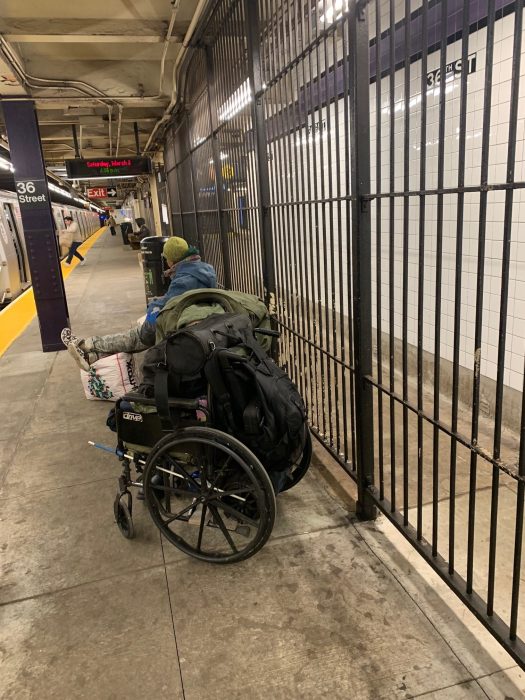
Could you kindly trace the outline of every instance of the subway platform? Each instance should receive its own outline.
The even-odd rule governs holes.
[[[423,697],[438,700],[523,697],[525,675],[460,602],[382,517],[372,523],[357,522],[345,482],[321,449],[316,451],[313,467],[301,485],[278,498],[278,515],[272,538],[256,556],[240,564],[220,567],[191,560],[161,538],[141,503],[135,500],[136,540],[124,540],[114,523],[112,506],[120,467],[116,458],[88,446],[88,439],[111,445],[115,436],[104,426],[110,403],[85,401],[76,365],[65,352],[43,354],[35,319],[0,358],[0,693],[1,699],[158,698],[201,700],[216,698],[343,698],[349,700]],[[144,311],[144,291],[136,254],[105,232],[89,251],[86,266],[73,269],[66,282],[71,322],[76,335],[101,334],[130,326]]]

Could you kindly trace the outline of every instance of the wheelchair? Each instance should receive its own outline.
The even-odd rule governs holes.
[[[303,452],[287,472],[269,472],[255,455],[239,440],[213,425],[213,399],[209,387],[206,395],[199,398],[169,398],[168,403],[173,430],[166,432],[155,409],[155,400],[131,392],[118,400],[115,409],[117,440],[116,453],[122,463],[122,470],[114,503],[115,520],[122,535],[129,539],[134,538],[132,487],[141,488],[147,509],[154,523],[169,542],[187,555],[203,561],[223,564],[239,562],[252,556],[261,549],[271,535],[276,515],[276,492],[283,492],[295,486],[306,475],[312,456],[312,441],[307,425]]]

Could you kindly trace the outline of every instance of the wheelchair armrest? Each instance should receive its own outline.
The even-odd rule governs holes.
[[[178,408],[186,410],[196,410],[200,408],[199,403],[197,399],[169,398],[168,403],[170,408]],[[155,398],[148,398],[142,395],[142,394],[130,392],[122,397],[123,400],[135,403],[141,403],[150,406],[156,406]]]

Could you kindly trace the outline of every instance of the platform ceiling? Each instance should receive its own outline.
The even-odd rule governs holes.
[[[156,122],[163,114],[172,97],[174,64],[198,4],[198,0],[88,0],[82,2],[67,0],[2,0],[0,15],[0,93],[1,97],[30,94],[36,101],[45,158],[48,166],[63,166],[64,159],[75,156],[72,125],[76,125],[82,156],[88,158],[110,155],[126,156],[136,153],[133,122],[138,122],[140,145],[142,151]],[[5,136],[5,129],[0,125],[1,136]]]

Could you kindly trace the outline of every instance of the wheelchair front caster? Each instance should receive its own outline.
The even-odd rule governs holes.
[[[131,511],[131,494],[127,491],[128,503],[127,505],[122,498],[127,494],[117,494],[114,503],[114,514],[117,525],[122,535],[127,539],[132,539],[135,535]]]

